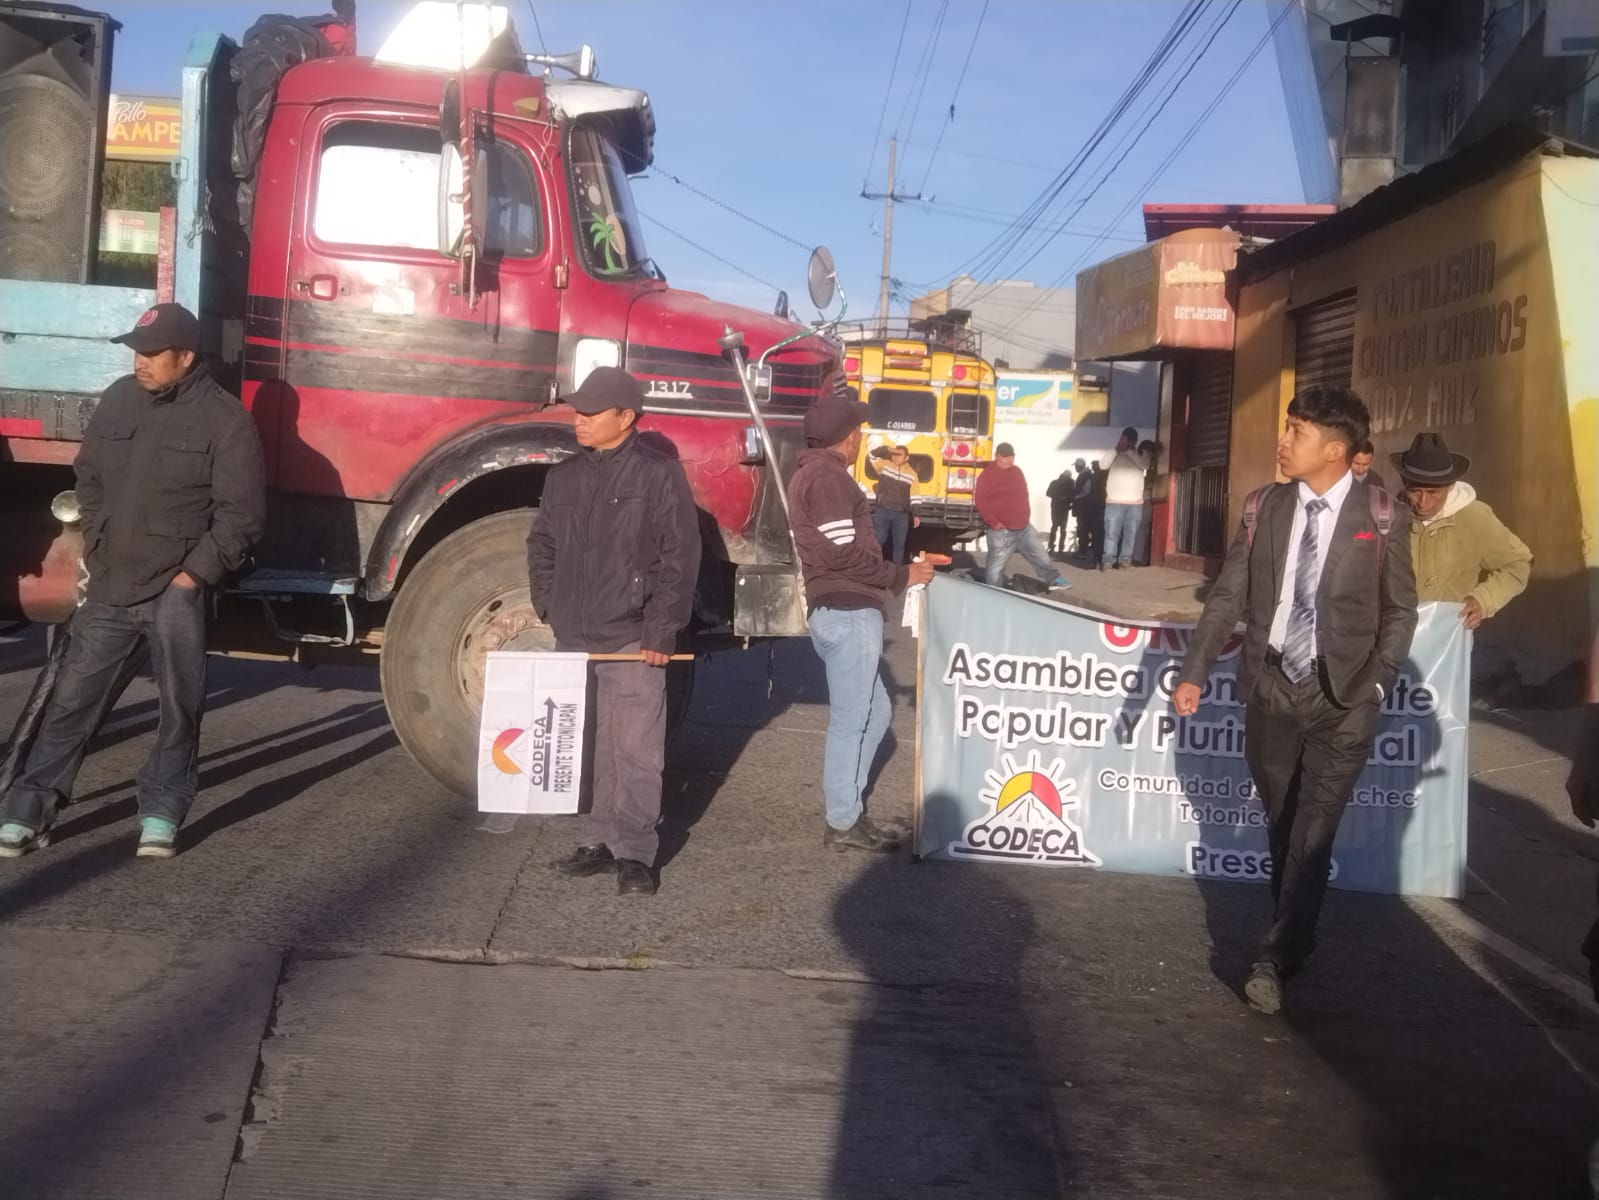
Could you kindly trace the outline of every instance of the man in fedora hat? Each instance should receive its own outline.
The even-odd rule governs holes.
[[[132,330],[111,340],[132,350],[133,372],[110,385],[99,399],[76,456],[75,473],[84,534],[85,598],[72,620],[64,664],[34,745],[0,808],[0,857],[14,857],[47,846],[57,809],[68,800],[84,753],[135,658],[148,650],[160,711],[154,746],[137,779],[140,858],[170,859],[196,793],[199,729],[205,701],[207,596],[244,562],[263,529],[265,510],[264,462],[253,420],[240,403],[211,377],[201,356],[201,327],[195,316],[179,303],[160,303],[143,312]]]
[[[1404,497],[1414,515],[1410,535],[1418,601],[1443,601],[1461,604],[1461,620],[1473,630],[1526,588],[1533,559],[1530,549],[1502,523],[1464,478],[1471,462],[1466,455],[1451,452],[1441,434],[1426,432],[1417,435],[1408,450],[1391,456],[1404,488]]]

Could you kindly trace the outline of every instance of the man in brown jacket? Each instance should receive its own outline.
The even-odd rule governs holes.
[[[1461,604],[1461,618],[1468,629],[1475,629],[1526,588],[1533,559],[1531,550],[1503,524],[1463,478],[1471,463],[1466,455],[1451,452],[1441,434],[1420,433],[1406,452],[1391,456],[1404,486],[1404,497],[1415,517],[1411,525],[1410,539],[1418,602],[1439,601]]]

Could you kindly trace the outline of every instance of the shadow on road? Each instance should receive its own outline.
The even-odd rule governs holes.
[[[1030,906],[998,882],[999,870],[980,866],[908,865],[894,857],[876,860],[844,892],[833,909],[834,930],[874,982],[864,1013],[856,1018],[833,1158],[831,1197],[1016,1197],[1062,1195],[1063,1133],[1022,987],[1022,962],[1035,934]],[[969,980],[968,968],[980,962],[982,982],[937,982],[921,987],[903,985],[908,976]],[[1051,1022],[1068,1028],[1072,1019],[1061,1000]]]
[[[1264,1031],[1287,1030],[1325,1065],[1327,1077],[1347,1087],[1364,1144],[1350,1162],[1356,1173],[1320,1181],[1328,1195],[1362,1195],[1361,1183],[1375,1173],[1391,1200],[1432,1200],[1439,1197],[1586,1198],[1584,1170],[1588,1146],[1599,1128],[1599,1052],[1590,1017],[1558,993],[1541,988],[1475,946],[1451,944],[1414,908],[1398,897],[1329,889],[1318,931],[1319,949],[1288,987],[1284,1012],[1278,1019],[1248,1014]],[[1241,1000],[1241,986],[1271,918],[1272,898],[1264,887],[1204,881],[1197,884],[1205,906],[1215,974]],[[1400,877],[1400,850],[1416,810],[1398,806],[1385,811],[1385,873]],[[1437,718],[1408,717],[1423,724],[1422,757],[1400,788],[1419,789],[1426,804],[1426,764],[1440,737]],[[1547,825],[1547,817],[1489,787],[1472,784],[1470,805],[1519,803],[1524,820]],[[1347,821],[1351,805],[1334,856],[1353,852]],[[1278,1149],[1286,1159],[1295,1152],[1288,1137]],[[1405,670],[1417,680],[1423,673],[1412,663]]]

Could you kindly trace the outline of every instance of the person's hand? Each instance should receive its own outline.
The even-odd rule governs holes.
[[[934,567],[932,563],[918,561],[907,564],[907,586],[926,585],[934,575]]]
[[[1198,685],[1188,682],[1184,682],[1179,684],[1172,694],[1172,706],[1177,715],[1185,717],[1195,715],[1199,706],[1202,691]]]
[[[1566,785],[1573,817],[1591,829],[1599,816],[1599,703],[1589,703],[1585,707],[1571,769]]]
[[[670,659],[670,653],[661,651],[648,649],[642,649],[639,655],[645,664],[654,667],[666,667]]]
[[[912,515],[912,528],[919,528],[921,523],[919,516]]]
[[[1467,629],[1474,630],[1480,626],[1486,616],[1482,609],[1480,602],[1474,597],[1468,596],[1461,606],[1460,619]]]
[[[171,581],[171,585],[180,588],[187,590],[192,590],[199,586],[197,581],[185,571],[180,570]]]

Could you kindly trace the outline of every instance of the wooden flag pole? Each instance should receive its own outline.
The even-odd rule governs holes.
[[[607,652],[605,653],[587,653],[588,661],[642,661],[642,654],[638,652]],[[691,653],[675,653],[669,656],[669,661],[692,661],[696,656]]]
[[[913,862],[920,861],[920,848],[923,819],[923,786],[921,762],[921,711],[923,672],[922,662],[925,643],[926,593],[925,589],[916,601],[921,610],[918,615],[915,666],[913,752],[913,802],[911,858]]]

